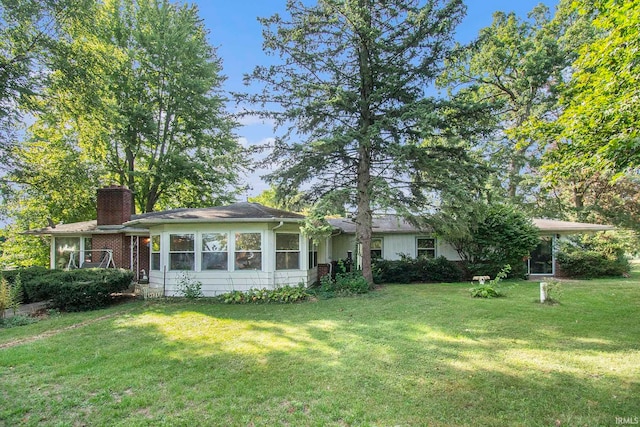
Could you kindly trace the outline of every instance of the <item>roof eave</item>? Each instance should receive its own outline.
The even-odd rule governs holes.
[[[142,227],[147,226],[153,226],[167,224],[179,224],[202,223],[277,223],[281,222],[288,223],[301,223],[305,218],[178,218],[166,219],[158,218],[156,219],[150,218],[148,219],[133,220],[125,223],[124,225],[129,226],[137,225]]]

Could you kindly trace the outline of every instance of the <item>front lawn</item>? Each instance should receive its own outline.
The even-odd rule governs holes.
[[[366,425],[573,426],[616,425],[617,418],[640,418],[640,277],[636,272],[630,279],[565,282],[559,306],[538,304],[538,283],[520,281],[505,298],[489,300],[471,299],[468,284],[389,285],[369,295],[289,305],[255,305],[235,306],[207,303],[135,302],[92,313],[64,315],[26,326],[0,331],[0,382],[0,425],[226,425],[249,426],[282,425]]]

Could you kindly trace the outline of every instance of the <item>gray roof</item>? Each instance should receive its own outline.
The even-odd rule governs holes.
[[[269,207],[256,203],[244,202],[240,202],[226,206],[203,208],[189,208],[147,213],[138,215],[130,221],[124,224],[128,226],[135,225],[147,226],[153,224],[198,222],[272,222],[276,221],[293,222],[300,222],[306,217],[303,215]]]
[[[588,223],[584,223],[535,218],[531,222],[543,233],[552,233],[563,234],[580,233],[613,230],[614,226]],[[428,233],[433,231],[430,229],[420,229],[402,218],[394,215],[388,215],[386,216],[373,218],[373,233]],[[340,229],[343,233],[350,234],[354,234],[356,229],[356,224],[352,219],[346,218],[328,219],[328,221],[334,228]]]
[[[97,226],[97,220],[91,220],[87,221],[65,224],[59,224],[52,226],[26,231],[24,234],[35,235],[55,235],[88,234],[115,234],[119,233],[134,234],[147,234],[149,230],[133,227],[129,227],[122,225]]]
[[[555,233],[562,234],[592,232],[612,230],[616,227],[608,225],[604,225],[588,223],[575,222],[547,219],[534,218],[533,221],[534,225],[542,232]]]
[[[402,218],[395,215],[385,215],[387,216],[373,217],[372,220],[372,233],[405,233],[409,234],[422,232],[427,233],[432,232],[432,229],[421,229]],[[340,229],[343,233],[352,234],[356,232],[356,224],[352,219],[346,218],[338,218],[336,219],[328,219],[329,224],[335,228]]]
[[[258,203],[240,202],[226,206],[203,208],[187,208],[170,210],[133,215],[131,220],[122,225],[98,226],[96,220],[64,224],[27,231],[25,234],[45,235],[92,234],[107,234],[120,233],[135,234],[146,233],[148,226],[167,223],[216,222],[299,222],[305,219],[304,215],[264,206]],[[612,230],[614,226],[545,219],[533,219],[534,225],[544,233],[568,234]],[[422,229],[395,215],[387,215],[373,218],[373,233],[394,233],[398,234],[425,233],[433,232],[430,228]],[[335,228],[347,234],[355,234],[356,224],[351,218],[332,218],[327,221]]]
[[[142,233],[148,233],[147,226],[152,225],[170,223],[211,222],[299,222],[305,218],[303,215],[273,208],[267,207],[257,203],[241,202],[226,206],[203,208],[184,208],[133,215],[131,220],[121,225],[98,226],[96,220],[57,225],[28,231],[24,234],[46,235],[87,234],[102,234],[125,233],[133,234]]]

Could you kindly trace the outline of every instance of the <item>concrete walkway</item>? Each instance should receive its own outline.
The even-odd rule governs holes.
[[[46,308],[50,301],[44,301],[40,302],[26,304],[22,304],[16,311],[16,315],[30,315],[38,311],[43,308]],[[14,313],[13,309],[6,309],[4,315],[5,318],[13,317]]]

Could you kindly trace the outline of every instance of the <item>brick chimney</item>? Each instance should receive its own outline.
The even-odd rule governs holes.
[[[128,188],[116,185],[98,189],[97,194],[97,226],[110,225],[120,225],[131,219],[132,205],[132,193]]]

